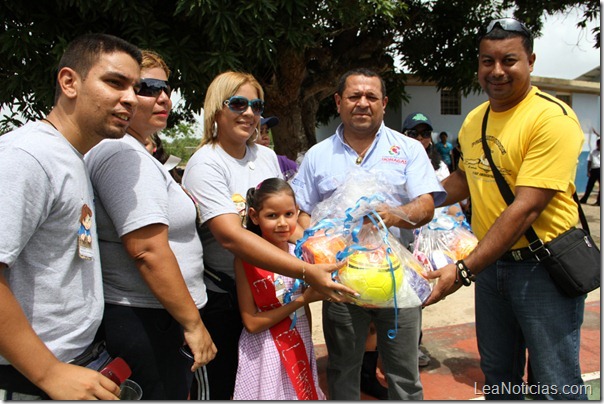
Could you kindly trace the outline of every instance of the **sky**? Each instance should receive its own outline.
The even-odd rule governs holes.
[[[544,17],[544,26],[541,37],[535,39],[534,50],[536,57],[535,67],[532,74],[536,76],[569,79],[574,79],[600,65],[601,50],[593,48],[595,41],[590,30],[599,24],[597,20],[589,23],[587,28],[583,30],[575,26],[581,19],[581,14],[574,9],[567,13]]]

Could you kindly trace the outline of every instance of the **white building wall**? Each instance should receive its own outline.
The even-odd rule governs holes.
[[[464,119],[471,110],[487,100],[487,95],[483,92],[470,94],[462,100],[461,115],[441,115],[440,110],[440,95],[435,86],[408,86],[406,90],[409,96],[409,102],[398,107],[388,105],[384,120],[387,126],[401,132],[404,120],[409,113],[422,112],[430,118],[435,132],[433,136],[434,140],[438,141],[438,133],[445,130],[449,135],[449,141],[454,144]],[[584,145],[584,151],[588,151],[595,146],[596,137],[591,130],[592,127],[599,131],[600,125],[600,96],[592,94],[572,93],[572,107],[578,117],[586,137],[586,141]],[[340,119],[336,118],[327,125],[317,127],[317,140],[321,141],[333,134],[340,123]],[[556,91],[546,91],[555,97]]]
[[[578,118],[581,124],[582,129],[586,136],[586,142],[584,143],[583,150],[588,151],[594,149],[597,137],[593,130],[598,132],[601,136],[601,116],[600,109],[601,97],[590,94],[581,94],[577,93],[572,95],[572,107]]]

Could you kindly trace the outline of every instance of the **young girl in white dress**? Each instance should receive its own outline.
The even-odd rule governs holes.
[[[322,299],[322,295],[309,287],[305,287],[302,281],[261,269],[237,258],[234,263],[239,306],[244,326],[239,343],[239,359],[233,400],[293,400],[304,399],[311,400],[326,399],[318,384],[317,369],[310,328],[308,303]],[[248,211],[247,229],[255,232],[276,246],[293,254],[294,245],[287,242],[297,226],[298,210],[293,191],[287,182],[279,178],[269,178],[247,192]]]

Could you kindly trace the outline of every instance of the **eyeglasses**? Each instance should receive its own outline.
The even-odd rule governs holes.
[[[423,137],[424,138],[431,138],[432,135],[432,131],[428,130],[422,131],[421,132],[414,129],[409,129],[405,131],[406,135],[413,138]]]
[[[251,107],[254,114],[257,115],[261,115],[264,110],[264,101],[260,99],[256,99],[250,100],[242,96],[233,96],[223,102],[224,105],[228,106],[229,109],[234,112],[240,114],[246,111],[248,107]]]
[[[168,81],[156,79],[146,78],[140,81],[140,88],[136,95],[147,97],[158,97],[163,90],[169,98],[172,90],[168,82]]]
[[[532,38],[532,34],[530,30],[521,22],[513,18],[505,18],[493,20],[489,23],[486,29],[485,35],[491,32],[494,28],[498,26],[505,31],[512,32],[518,32],[525,35],[529,38]]]

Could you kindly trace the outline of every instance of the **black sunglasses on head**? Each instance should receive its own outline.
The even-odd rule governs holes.
[[[163,90],[169,98],[172,90],[168,81],[148,78],[145,78],[140,80],[140,88],[137,93],[137,95],[147,97],[158,97]]]
[[[512,32],[518,32],[528,37],[528,38],[532,38],[532,34],[530,30],[521,22],[513,18],[505,18],[501,19],[492,20],[487,26],[484,35],[489,33],[497,26],[505,31]]]

